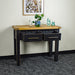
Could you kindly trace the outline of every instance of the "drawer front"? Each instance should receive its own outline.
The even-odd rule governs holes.
[[[61,40],[61,33],[51,33],[49,34],[44,34],[44,40],[46,41],[53,40],[57,40],[55,39]]]
[[[22,36],[24,42],[28,42],[37,41],[41,41],[42,39],[42,34],[23,34],[23,38]]]

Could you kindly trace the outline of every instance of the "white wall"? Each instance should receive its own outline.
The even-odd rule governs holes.
[[[55,20],[56,24],[62,27],[63,28],[59,31],[62,33],[62,40],[60,42],[59,50],[74,50],[75,48],[75,0],[44,0],[44,13],[45,17],[43,18],[42,23],[46,23],[46,19],[49,17],[51,20]],[[0,0],[0,56],[12,55],[14,54],[13,37],[13,32],[12,25],[24,25],[29,24],[29,19],[34,19],[34,17],[32,16],[23,16],[22,13],[23,13],[22,10],[22,0]],[[46,52],[48,51],[47,42],[39,42],[35,43],[37,42],[24,43],[22,40],[21,42],[21,54],[30,53],[39,53]]]

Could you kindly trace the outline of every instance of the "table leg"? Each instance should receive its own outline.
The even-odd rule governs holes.
[[[15,29],[14,31],[14,58],[16,61],[16,42],[15,33]]]
[[[48,40],[49,52],[49,56],[52,56],[52,49],[53,41],[51,39],[49,42]]]
[[[17,61],[17,64],[19,67],[20,63],[20,35],[18,30],[17,31],[17,35],[16,42],[17,54],[16,52],[17,56],[16,54]]]
[[[58,61],[58,52],[59,44],[59,40],[55,40],[55,52],[54,57],[54,61]]]

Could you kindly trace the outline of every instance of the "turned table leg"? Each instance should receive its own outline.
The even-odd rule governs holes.
[[[48,42],[49,52],[49,56],[52,56],[52,51],[53,41],[51,40],[49,41]]]
[[[54,57],[54,61],[58,61],[58,52],[59,44],[59,40],[55,40],[55,52]]]

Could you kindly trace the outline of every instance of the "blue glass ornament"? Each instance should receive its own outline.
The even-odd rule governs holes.
[[[51,22],[49,18],[47,18],[47,26],[50,26],[51,24]]]
[[[51,25],[54,26],[55,26],[55,22],[53,21]]]

